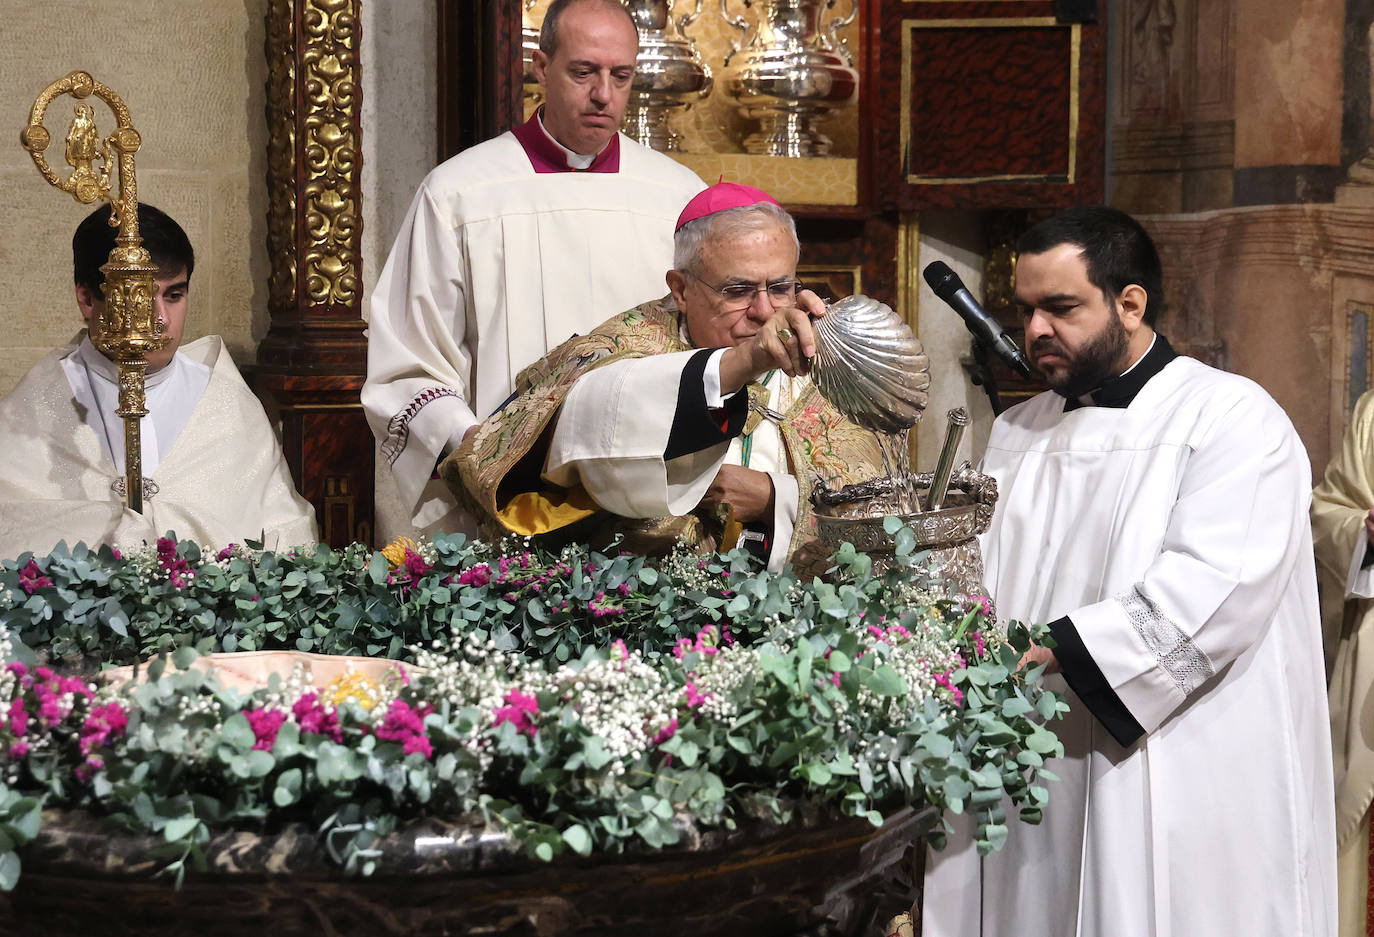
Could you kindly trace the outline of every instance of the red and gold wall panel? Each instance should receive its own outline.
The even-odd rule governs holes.
[[[900,209],[1059,206],[1102,199],[1105,57],[1106,30],[1089,2],[1066,14],[1068,4],[1022,0],[955,2],[948,0],[888,0],[882,6],[877,93],[869,95],[872,173],[883,203]]]

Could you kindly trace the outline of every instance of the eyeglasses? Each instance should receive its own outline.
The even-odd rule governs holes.
[[[799,281],[793,278],[770,282],[762,287],[749,284],[731,284],[717,288],[689,270],[684,272],[720,297],[723,308],[729,311],[737,311],[745,309],[752,305],[757,294],[761,292],[765,293],[774,308],[794,304],[796,292],[800,285]]]

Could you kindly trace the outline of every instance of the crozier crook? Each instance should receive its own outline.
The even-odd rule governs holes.
[[[156,269],[139,236],[134,155],[142,141],[120,96],[79,69],[48,85],[33,103],[28,124],[21,132],[20,140],[46,181],[86,205],[102,199],[112,202],[111,224],[120,229],[107,263],[100,268],[105,277],[104,305],[90,339],[97,349],[118,364],[119,404],[116,414],[124,420],[126,476],[123,483],[127,506],[142,513],[143,488],[140,421],[146,414],[144,383],[148,354],[163,347],[168,341],[154,307]],[[113,134],[102,140],[96,128],[92,104],[79,102],[65,141],[65,161],[74,168],[67,180],[57,176],[44,156],[52,138],[42,123],[45,111],[55,98],[67,94],[82,102],[92,96],[104,101],[115,115],[117,126]],[[111,149],[118,155],[118,197],[111,197]]]

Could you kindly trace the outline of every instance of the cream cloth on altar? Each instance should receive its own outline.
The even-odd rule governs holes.
[[[617,361],[580,376],[561,408],[545,464],[544,478],[566,489],[581,485],[601,507],[621,517],[642,518],[686,515],[696,508],[723,464],[743,465],[742,437],[670,460],[664,459],[680,390],[683,368],[699,351],[692,351]],[[777,572],[786,563],[798,512],[799,488],[789,468],[781,435],[771,422],[765,419],[753,433],[748,467],[769,474],[775,493],[769,568]],[[776,371],[767,383],[771,408],[784,413],[805,387],[806,378],[791,379]],[[723,349],[713,354],[704,371],[707,406],[721,404],[719,371]]]
[[[665,272],[672,267],[672,226],[685,203],[705,186],[689,169],[621,135],[618,173],[536,173],[515,135],[507,133],[458,155],[432,171],[418,191],[370,300],[368,376],[361,397],[367,416],[415,524],[435,530],[456,522],[455,502],[446,487],[430,478],[440,456],[459,442],[467,428],[493,412],[513,391],[515,375],[573,335],[586,333],[613,314],[664,294]]]
[[[71,346],[54,351],[39,362],[0,403],[0,557],[13,557],[25,551],[48,552],[58,541],[127,544],[154,540],[167,531],[214,546],[263,538],[268,549],[315,542],[314,509],[296,493],[280,449],[260,405],[244,383],[219,337],[208,336],[181,348],[178,353],[211,373],[188,421],[150,476],[158,491],[145,498],[145,514],[128,511],[113,486],[123,477],[74,393],[62,361],[76,350]]]

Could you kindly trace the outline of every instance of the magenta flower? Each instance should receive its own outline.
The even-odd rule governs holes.
[[[410,735],[403,741],[403,749],[405,754],[411,754],[417,752],[421,753],[426,760],[431,759],[433,752],[433,747],[425,735]]]
[[[266,709],[245,710],[244,715],[253,731],[255,738],[254,750],[271,751],[279,731],[288,716],[285,711],[278,709]]]
[[[952,683],[949,676],[951,672],[944,674],[935,674],[934,679],[935,683],[949,691],[956,706],[962,704],[964,695],[960,689]]]
[[[653,744],[656,746],[660,745],[672,738],[675,734],[678,728],[678,720],[674,716],[666,725],[657,732],[653,739]]]
[[[506,694],[505,701],[506,705],[496,709],[493,714],[493,728],[510,721],[518,731],[526,733],[531,737],[535,737],[536,731],[534,719],[538,714],[538,704],[535,696],[522,693],[518,690],[512,689]]]
[[[613,601],[608,601],[604,590],[597,592],[595,597],[588,602],[588,607],[594,617],[599,618],[620,614],[626,611],[624,607],[615,605]]]
[[[44,575],[38,566],[35,560],[31,560],[19,573],[19,583],[28,595],[32,595],[41,588],[50,588],[54,586],[52,580]]]
[[[234,543],[230,543],[216,554],[216,562],[223,562],[231,558],[232,558],[234,549],[236,545]]]
[[[413,578],[417,579],[429,573],[434,567],[425,561],[423,557],[406,547],[405,554],[404,565]]]
[[[175,542],[169,538],[163,537],[157,540],[157,552],[159,565],[166,571],[169,581],[178,589],[186,587],[194,579],[195,574],[186,560],[178,555]]]
[[[991,616],[992,610],[990,600],[984,596],[970,595],[965,604],[967,608],[972,608],[977,607],[980,613],[985,616]]]
[[[84,763],[76,769],[76,776],[83,781],[89,781],[94,773],[104,768],[104,760],[97,755],[96,751],[108,745],[112,737],[124,737],[127,726],[127,714],[119,702],[110,702],[93,708],[85,718],[79,737],[79,747],[84,757]]]
[[[688,680],[685,687],[686,695],[686,701],[689,708],[695,708],[701,706],[704,702],[710,698],[712,694],[703,694],[699,692],[693,680]]]
[[[337,743],[342,742],[342,733],[336,711],[325,706],[319,699],[317,693],[311,692],[303,695],[293,706],[292,713],[302,732],[324,736]]]
[[[461,585],[469,585],[479,587],[486,586],[491,581],[492,575],[490,566],[484,563],[475,565],[463,571],[457,578],[457,583]]]
[[[30,748],[29,744],[26,740],[18,739],[11,744],[8,751],[9,757],[13,759],[21,759],[27,756]]]
[[[426,736],[423,724],[424,718],[431,710],[427,707],[419,711],[403,700],[395,699],[391,704],[381,724],[375,731],[376,737],[380,739],[401,742],[404,751],[408,754],[418,751],[428,759],[432,753],[432,748]]]

